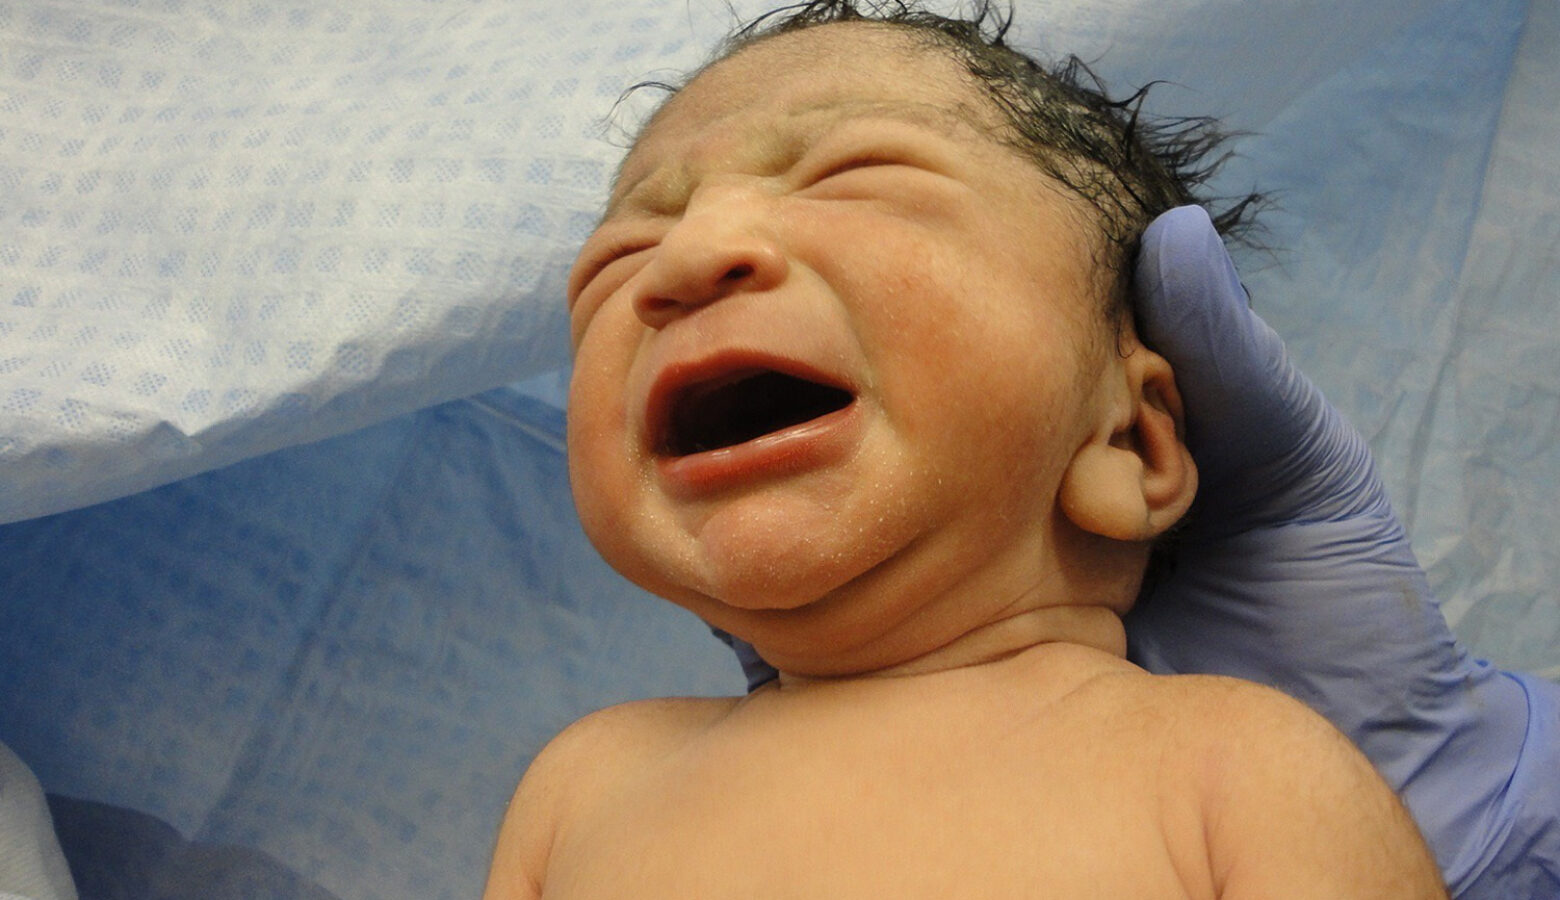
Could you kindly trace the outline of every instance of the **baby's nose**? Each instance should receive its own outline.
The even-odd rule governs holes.
[[[739,216],[724,214],[719,210],[710,210],[685,218],[660,243],[635,302],[636,313],[650,327],[661,328],[677,318],[735,293],[766,291],[781,284],[788,274],[789,262],[781,246]]]

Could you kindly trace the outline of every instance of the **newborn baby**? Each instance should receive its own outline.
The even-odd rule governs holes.
[[[625,160],[602,223],[582,250],[568,289],[576,357],[569,409],[569,459],[579,515],[596,547],[625,576],[754,646],[781,678],[745,698],[651,700],[602,710],[567,729],[538,756],[521,784],[499,837],[488,898],[972,898],[1444,898],[1433,860],[1397,799],[1348,741],[1299,703],[1258,685],[1210,676],[1154,677],[1126,662],[1122,617],[1137,596],[1156,541],[1182,517],[1196,492],[1196,471],[1180,437],[1180,401],[1169,365],[1137,340],[1125,300],[1136,236],[1153,215],[1187,198],[1172,165],[1120,140],[1128,114],[1066,80],[1033,68],[980,27],[913,13],[868,22],[843,3],[820,3],[744,35],[653,115]]]

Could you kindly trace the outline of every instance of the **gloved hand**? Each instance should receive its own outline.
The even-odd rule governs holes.
[[[1534,677],[1510,675],[1469,657],[1451,634],[1384,492],[1364,440],[1290,363],[1279,337],[1249,309],[1247,297],[1219,236],[1201,207],[1182,207],[1160,216],[1145,233],[1136,273],[1138,312],[1143,341],[1171,361],[1185,403],[1187,440],[1200,470],[1200,493],[1168,565],[1159,571],[1127,621],[1131,658],[1156,673],[1223,673],[1273,685],[1311,705],[1352,738],[1405,799],[1434,850],[1454,895],[1464,898],[1560,898],[1560,686]]]

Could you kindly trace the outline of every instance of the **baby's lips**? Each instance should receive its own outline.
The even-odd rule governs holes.
[[[674,421],[679,403],[687,402],[693,397],[749,377],[772,373],[848,394],[853,398],[857,392],[847,379],[825,371],[810,363],[776,354],[751,350],[727,350],[714,352],[692,360],[674,362],[663,367],[652,381],[644,411],[644,444],[653,456],[681,455],[669,451]]]
[[[866,420],[861,405],[853,400],[824,414],[730,444],[680,455],[661,454],[655,457],[656,476],[670,496],[687,500],[711,499],[727,490],[738,490],[827,468],[850,459],[863,438]]]

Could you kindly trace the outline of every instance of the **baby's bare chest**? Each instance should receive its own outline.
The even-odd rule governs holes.
[[[1018,701],[984,709],[977,697],[952,706],[920,695],[901,707],[887,703],[755,708],[690,741],[669,758],[655,760],[595,792],[596,801],[560,829],[548,866],[545,897],[769,897],[828,898],[1186,897],[1186,857],[1197,857],[1196,823],[1163,769],[1163,754],[1144,752],[1145,731],[1131,722],[1094,720],[1077,712],[1035,708]]]

